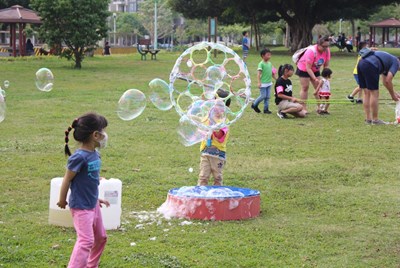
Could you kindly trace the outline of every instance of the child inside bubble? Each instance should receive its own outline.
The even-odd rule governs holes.
[[[223,169],[226,163],[226,146],[229,136],[229,128],[225,126],[221,128],[212,132],[211,137],[207,139],[202,141],[200,147],[201,154],[200,161],[200,171],[197,186],[204,186],[208,185],[208,180],[212,174],[214,181],[213,185],[222,186],[223,184]],[[229,107],[231,101],[228,97],[230,92],[220,89],[217,92],[219,99],[224,100],[226,107]],[[221,113],[223,114],[223,110],[219,106],[214,109],[213,113],[217,113],[213,117],[217,118],[221,118]],[[211,119],[210,119],[210,121],[216,121]],[[215,120],[218,122],[221,120]]]

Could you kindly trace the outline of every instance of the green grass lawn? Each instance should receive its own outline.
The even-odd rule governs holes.
[[[67,159],[63,154],[64,132],[74,118],[88,111],[97,111],[108,118],[109,147],[102,151],[102,176],[118,178],[123,182],[121,229],[108,232],[108,242],[101,260],[102,267],[400,267],[400,167],[398,157],[398,128],[394,126],[368,126],[364,124],[362,106],[348,103],[331,105],[331,116],[318,116],[311,107],[311,114],[305,119],[280,120],[276,115],[276,107],[271,99],[272,115],[257,114],[248,107],[242,117],[232,125],[224,177],[225,185],[258,189],[261,193],[261,216],[250,220],[222,222],[194,221],[189,225],[182,224],[183,219],[166,220],[162,218],[143,220],[141,216],[150,215],[166,200],[168,189],[196,184],[199,160],[199,146],[185,147],[178,142],[176,130],[180,118],[174,109],[164,112],[157,109],[149,102],[142,115],[131,121],[121,121],[116,114],[117,101],[126,89],[137,88],[148,94],[147,84],[154,78],[169,79],[169,74],[179,54],[162,51],[158,54],[157,61],[140,61],[140,54],[85,58],[82,70],[74,70],[70,62],[53,57],[15,59],[7,58],[0,59],[0,81],[9,80],[11,85],[7,91],[7,117],[0,125],[0,267],[66,267],[75,241],[74,229],[48,225],[50,181],[54,177],[63,176]],[[331,60],[333,99],[343,99],[356,87],[352,73],[357,55],[335,51]],[[51,69],[55,77],[54,89],[48,93],[37,90],[34,83],[35,73],[42,66]],[[394,106],[382,85],[380,118],[394,122]],[[255,52],[249,55],[248,64],[253,83],[253,97],[257,97],[256,70],[260,57]],[[290,63],[292,57],[281,49],[276,49],[271,60],[276,67],[284,63]],[[299,80],[293,76],[294,92],[298,96]],[[395,76],[395,88],[400,89],[399,77]],[[400,50],[392,49],[393,53],[400,55]],[[144,229],[136,228],[138,224],[144,224]],[[190,167],[194,169],[193,173],[187,172]]]

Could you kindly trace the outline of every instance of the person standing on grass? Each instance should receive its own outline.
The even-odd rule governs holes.
[[[381,75],[383,84],[387,89],[391,97],[394,101],[399,101],[400,95],[394,91],[394,88],[392,80],[400,67],[400,58],[386,52],[380,51],[374,51],[366,47],[360,50],[361,59],[358,64],[357,68],[360,87],[364,92],[364,102],[363,104],[365,116],[365,124],[381,125],[385,125],[389,123],[378,118],[379,98],[379,76]]]
[[[111,55],[111,48],[108,41],[106,41],[103,52],[103,55]]]
[[[305,111],[297,98],[293,97],[292,84],[290,77],[294,74],[294,69],[292,65],[288,64],[284,64],[279,67],[278,72],[279,77],[275,84],[275,102],[278,108],[277,116],[282,119],[288,118],[287,114],[290,114],[296,117],[304,118],[306,115]]]
[[[361,47],[360,49],[361,37],[361,28],[359,27],[357,27],[356,40],[356,44],[355,44],[357,48],[357,52],[360,51]]]
[[[268,48],[264,48],[260,53],[262,60],[258,65],[258,70],[257,68],[258,73],[257,77],[258,81],[258,87],[260,90],[260,94],[258,98],[254,102],[251,107],[253,109],[258,113],[262,112],[258,107],[260,102],[264,101],[264,108],[263,110],[264,114],[271,114],[271,111],[269,109],[269,105],[270,93],[272,85],[272,78],[276,79],[276,72],[273,67],[272,63],[270,61],[271,56],[271,52]]]
[[[248,33],[247,31],[243,31],[242,33],[243,37],[242,42],[242,49],[243,55],[242,57],[244,62],[246,63],[246,59],[247,59],[250,47],[250,43],[248,37]]]
[[[99,192],[98,188],[100,179],[99,174],[101,166],[101,159],[97,148],[104,148],[107,143],[108,137],[105,131],[107,125],[107,121],[103,116],[93,113],[88,113],[72,121],[72,125],[65,131],[65,154],[69,156],[66,170],[60,191],[59,202],[56,204],[61,208],[65,209],[66,205],[70,207],[74,225],[77,235],[77,239],[68,266],[70,268],[99,267],[100,258],[107,242],[107,237],[103,222],[100,208],[103,204],[109,206],[109,202],[98,198]],[[72,155],[68,146],[69,134],[72,129],[74,129],[73,135],[75,140],[80,142],[80,148],[75,151]],[[68,202],[66,201],[68,189],[72,190]]]
[[[353,75],[355,80],[357,84],[357,87],[353,90],[351,94],[347,96],[347,99],[351,101],[352,102],[356,101],[357,104],[361,104],[363,103],[362,98],[362,91],[359,86],[359,82],[357,68],[359,62],[361,58],[361,57],[359,54],[357,60],[355,67],[353,71]],[[359,43],[359,47],[357,47],[357,51],[359,51],[364,48],[367,47],[367,43],[362,41],[362,42]],[[354,101],[354,97],[358,94],[358,98],[355,100]],[[372,50],[376,50],[376,48],[371,48]]]
[[[314,95],[319,102],[318,104],[317,102],[317,113],[321,115],[325,114],[327,115],[331,114],[328,112],[329,104],[329,99],[331,94],[330,81],[332,74],[332,70],[328,68],[323,68],[321,75],[323,76],[314,92]]]
[[[227,126],[213,132],[210,138],[201,142],[200,149],[201,153],[200,164],[200,171],[197,186],[204,186],[208,185],[208,181],[211,175],[213,176],[214,180],[214,185],[219,186],[223,186],[223,169],[226,163],[226,147],[229,136],[229,129]],[[228,97],[229,93],[221,89],[216,92],[220,99],[224,100],[226,107],[229,107],[231,101]],[[214,109],[213,114],[220,112],[222,115],[225,111],[216,111]],[[219,108],[212,108],[217,109]]]
[[[309,49],[307,49],[303,56],[299,60],[297,64],[297,68],[296,73],[299,77],[301,87],[300,94],[300,98],[303,100],[308,100],[308,92],[310,81],[314,88],[314,89],[318,86],[320,73],[320,68],[328,68],[331,56],[329,48],[329,37],[326,36],[319,39],[316,45],[313,46]],[[307,108],[306,103],[302,103],[303,106],[307,114]]]

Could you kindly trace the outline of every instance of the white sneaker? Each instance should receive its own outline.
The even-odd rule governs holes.
[[[375,120],[372,120],[372,125],[388,125],[389,123],[379,119]]]

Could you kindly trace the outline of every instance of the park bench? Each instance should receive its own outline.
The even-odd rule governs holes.
[[[141,39],[137,45],[137,50],[138,52],[141,56],[141,60],[146,60],[146,56],[149,52],[151,55],[151,60],[156,60],[156,57],[157,53],[161,50],[157,49],[150,49],[150,39]]]

